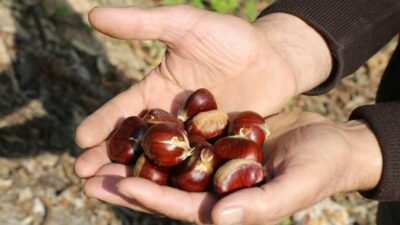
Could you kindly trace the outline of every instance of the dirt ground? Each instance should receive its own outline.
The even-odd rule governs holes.
[[[159,1],[129,0],[0,0],[0,166],[0,225],[35,225],[70,224],[116,225],[123,224],[184,224],[165,218],[134,212],[124,208],[112,206],[93,199],[86,198],[81,191],[82,182],[73,174],[72,167],[75,157],[83,151],[74,144],[74,131],[80,121],[106,101],[116,94],[143,78],[146,73],[159,63],[165,48],[162,44],[152,41],[139,42],[135,41],[121,41],[108,38],[93,31],[88,24],[86,16],[91,8],[98,5],[124,6],[128,5],[149,6],[160,5]],[[352,110],[356,107],[364,104],[373,103],[376,90],[382,73],[395,45],[393,40],[356,72],[342,81],[338,87],[326,94],[314,97],[302,96],[292,99],[284,110],[289,111],[298,109],[317,112],[336,120],[346,120]],[[353,224],[364,225],[375,224],[376,202],[364,199],[356,193],[338,194],[285,220],[281,224],[304,224],[311,225],[334,224]],[[258,8],[261,9],[272,1],[257,1]]]

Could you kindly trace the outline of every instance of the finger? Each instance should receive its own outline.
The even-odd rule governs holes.
[[[210,224],[210,210],[216,201],[216,197],[209,193],[191,193],[179,190],[171,187],[161,186],[149,181],[139,178],[127,178],[120,181],[117,186],[119,191],[126,196],[137,200],[143,206],[156,212],[171,218],[198,224]]]
[[[87,180],[83,186],[83,190],[86,196],[90,198],[95,198],[112,204],[119,205],[125,207],[130,208],[136,211],[146,212],[149,213],[150,211],[141,206],[138,202],[123,195],[117,190],[116,185],[119,181],[124,179],[120,177],[108,176],[102,177],[94,177]]]
[[[107,154],[106,147],[106,145],[107,144],[103,143],[93,148],[89,149],[84,152],[77,158],[75,162],[74,167],[75,174],[81,178],[87,178],[92,176],[103,166],[111,162]]]
[[[292,214],[301,209],[310,205],[312,201],[308,197],[307,193],[315,194],[312,187],[304,182],[299,182],[299,176],[296,177],[292,175],[283,175],[260,187],[250,188],[235,192],[225,197],[218,201],[212,211],[212,219],[217,224],[270,224]]]
[[[144,81],[142,81],[129,89],[121,93],[105,104],[99,109],[85,119],[78,127],[76,133],[76,142],[80,147],[85,148],[96,146],[105,140],[114,128],[118,121],[132,115],[138,115],[145,107],[144,96],[143,98],[142,88]]]
[[[193,7],[181,5],[182,6],[166,6],[154,8],[149,8],[145,9],[132,7],[128,8],[94,8],[89,15],[89,20],[92,26],[97,30],[112,37],[121,39],[158,40],[171,43],[181,38],[206,11],[200,10]]]
[[[116,176],[124,178],[129,177],[133,175],[133,168],[134,167],[125,165],[114,163],[110,163],[103,166],[96,172],[95,176]]]

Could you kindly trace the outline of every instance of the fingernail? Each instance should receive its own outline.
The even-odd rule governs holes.
[[[243,223],[244,215],[244,209],[241,207],[231,207],[223,210],[221,214],[219,216],[217,220],[217,224],[222,225],[239,225]]]

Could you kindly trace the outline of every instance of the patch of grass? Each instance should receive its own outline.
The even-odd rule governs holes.
[[[55,12],[54,16],[56,20],[60,21],[64,21],[66,17],[70,15],[73,11],[71,7],[67,4],[63,4],[65,5],[60,6]]]
[[[248,0],[247,2],[246,0],[245,7],[245,12],[246,16],[250,21],[254,21],[256,19],[257,15],[257,8],[255,0]]]
[[[292,222],[290,218],[286,218],[282,220],[282,221],[277,224],[278,225],[292,225]]]

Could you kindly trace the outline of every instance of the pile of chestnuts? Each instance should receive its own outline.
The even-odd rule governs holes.
[[[134,116],[125,119],[113,133],[108,140],[108,155],[113,162],[123,164],[134,165],[133,176],[148,179],[160,185],[169,185],[190,192],[199,192],[213,190],[218,194],[226,194],[238,189],[257,185],[266,180],[266,171],[262,165],[263,159],[262,146],[269,134],[269,130],[263,118],[255,112],[247,111],[239,113],[233,121],[229,121],[227,113],[218,110],[216,102],[211,93],[205,89],[199,89],[189,96],[183,107],[179,112],[177,117],[161,109],[150,109],[142,117]]]

